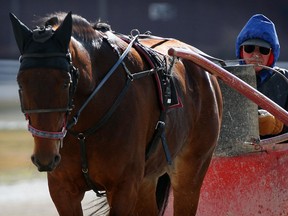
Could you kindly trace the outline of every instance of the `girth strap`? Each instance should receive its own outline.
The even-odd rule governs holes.
[[[174,57],[172,63],[167,71],[163,71],[163,73],[161,77],[161,81],[163,86],[164,95],[163,93],[163,104],[164,108],[162,110],[161,108],[160,116],[155,128],[155,132],[154,133],[151,141],[148,146],[147,145],[145,159],[148,160],[148,159],[155,150],[160,139],[161,137],[162,145],[168,165],[172,165],[172,160],[168,146],[166,138],[165,129],[166,114],[169,105],[169,101],[171,98],[171,73],[174,62]]]
[[[151,155],[151,154],[155,152],[158,143],[159,143],[161,137],[161,139],[162,145],[168,165],[170,165],[172,164],[172,160],[170,152],[168,146],[165,133],[165,128],[166,122],[165,124],[166,115],[166,111],[161,111],[161,113],[154,132],[153,137],[151,141],[146,149],[145,160],[149,160],[148,159]]]

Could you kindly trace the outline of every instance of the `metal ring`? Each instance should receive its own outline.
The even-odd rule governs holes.
[[[140,35],[140,31],[137,29],[132,29],[130,33],[131,36],[134,37],[138,35]]]
[[[83,133],[79,133],[78,136],[78,140],[84,140],[85,138],[84,134]]]
[[[88,173],[88,168],[82,168],[82,172],[86,174]]]

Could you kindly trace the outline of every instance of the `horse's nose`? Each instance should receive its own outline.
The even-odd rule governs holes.
[[[53,171],[60,162],[61,158],[62,157],[58,154],[56,154],[50,162],[46,163],[41,162],[41,161],[35,154],[31,156],[32,163],[38,168],[38,171],[43,172],[48,172]]]

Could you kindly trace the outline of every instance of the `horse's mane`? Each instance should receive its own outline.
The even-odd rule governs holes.
[[[111,30],[111,28],[109,24],[101,22],[100,20],[94,23],[89,22],[84,18],[78,15],[74,14],[72,16],[73,21],[72,34],[77,40],[86,41],[90,41],[96,38],[97,36],[97,32],[96,34],[95,30],[104,32],[107,31]],[[57,13],[48,14],[47,16],[40,18],[37,22],[38,25],[43,26],[47,26],[49,25],[56,28],[62,23],[67,13],[63,12],[55,12]]]

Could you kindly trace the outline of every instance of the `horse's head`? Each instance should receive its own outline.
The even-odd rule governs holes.
[[[19,91],[21,106],[23,112],[29,122],[28,129],[33,135],[35,144],[32,162],[37,166],[39,171],[52,171],[59,163],[61,158],[59,153],[59,149],[66,132],[66,122],[68,113],[71,109],[72,103],[72,99],[75,88],[75,77],[77,73],[71,64],[71,58],[68,51],[72,29],[72,17],[70,12],[65,18],[61,25],[55,30],[48,25],[31,30],[12,14],[10,16],[16,41],[21,54],[20,61],[21,63],[17,79],[19,86]]]

